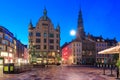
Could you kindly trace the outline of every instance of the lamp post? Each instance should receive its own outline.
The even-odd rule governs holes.
[[[103,66],[104,64],[103,69],[103,75],[105,75],[105,57],[103,61],[102,59]]]
[[[112,61],[113,55],[111,55],[111,75],[109,76],[113,76],[112,71],[113,65]]]

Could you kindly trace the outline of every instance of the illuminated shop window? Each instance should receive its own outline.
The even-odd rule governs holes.
[[[6,52],[1,52],[1,56],[3,56],[8,57],[8,53]]]

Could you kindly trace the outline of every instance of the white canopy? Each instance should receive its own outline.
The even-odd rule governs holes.
[[[119,60],[120,58],[120,42],[118,45],[107,49],[103,50],[99,52],[97,53],[99,54],[119,54]]]
[[[117,46],[106,49],[99,52],[97,53],[100,54],[119,54],[120,52],[120,45],[117,45]]]

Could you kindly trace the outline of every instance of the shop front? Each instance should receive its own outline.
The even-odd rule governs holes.
[[[0,57],[0,75],[4,74],[3,73],[3,68],[4,58]]]

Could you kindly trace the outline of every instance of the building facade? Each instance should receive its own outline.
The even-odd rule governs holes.
[[[80,40],[74,39],[76,40],[73,40],[71,44],[72,44],[72,54],[73,60],[73,64],[79,64],[77,65],[82,64],[82,57],[83,59],[82,54],[82,42],[78,41]]]
[[[101,63],[105,60],[103,59],[107,59],[107,62],[109,58],[109,54],[98,54],[98,52],[108,48],[107,43],[102,37],[102,36],[98,37],[94,37],[94,39],[96,43],[96,63]]]
[[[72,51],[72,47],[71,43],[65,43],[63,47],[62,45],[62,64],[66,64],[69,65],[73,64],[73,58]]]
[[[63,64],[69,64],[67,65],[77,64],[81,64],[82,62],[82,43],[77,40],[73,40],[73,41],[69,43],[64,43],[67,45],[63,46],[62,47],[62,60]]]
[[[18,59],[20,58],[24,59],[25,58],[21,55],[24,55],[24,48],[25,48],[23,44],[18,40],[14,37],[14,36],[9,30],[2,26],[0,26],[0,56],[1,60],[0,58],[0,64],[9,63],[18,63]]]
[[[101,36],[97,36],[97,37],[90,35],[89,35],[91,39],[95,41],[96,45],[95,44],[96,50],[96,63],[103,63],[105,60],[106,63],[110,63],[113,59],[113,56],[115,55],[109,54],[98,54],[98,52],[104,50],[113,46],[116,46],[117,44],[117,43],[116,39],[105,39]]]
[[[55,30],[53,23],[52,25],[52,22],[48,16],[47,15],[47,10],[45,9],[44,8],[43,15],[39,20],[36,26],[37,27],[33,27],[32,22],[30,22],[29,27],[29,51],[30,55],[31,63],[36,64],[56,64],[58,60],[57,59],[58,55],[59,57],[60,51],[60,27],[58,24]]]

